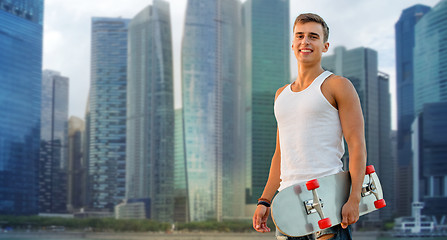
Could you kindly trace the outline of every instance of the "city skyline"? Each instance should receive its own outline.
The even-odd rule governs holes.
[[[114,17],[133,18],[140,10],[149,5],[151,1],[145,0],[133,0],[131,4],[120,1],[109,1],[98,0],[94,2],[84,1],[76,1],[45,0],[43,69],[53,69],[63,72],[71,79],[69,115],[73,115],[83,118],[89,89],[90,73],[89,68],[90,54],[90,25],[91,17]],[[335,46],[344,46],[349,49],[362,46],[378,50],[379,69],[390,75],[390,88],[392,100],[392,129],[396,129],[395,74],[394,24],[398,19],[402,10],[416,4],[421,3],[433,7],[440,0],[394,2],[390,3],[383,0],[373,3],[344,0],[335,5],[328,0],[322,1],[316,4],[309,0],[303,1],[290,1],[290,25],[292,25],[295,17],[300,13],[313,12],[320,14],[327,22],[331,30],[329,41],[331,45],[327,55],[332,54]],[[183,34],[183,26],[186,4],[186,0],[178,1],[168,0],[171,4],[171,22],[173,31],[174,82],[175,108],[181,107],[181,94],[180,63],[181,41]],[[291,78],[296,77],[296,61],[291,54]],[[382,12],[381,17],[370,13],[372,12]],[[339,15],[340,12],[346,12],[346,14]],[[345,10],[349,5],[349,11]],[[359,21],[359,16],[363,17]]]

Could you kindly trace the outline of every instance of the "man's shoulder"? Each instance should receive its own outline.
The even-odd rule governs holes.
[[[325,81],[325,85],[327,85],[328,86],[330,90],[342,90],[347,88],[351,88],[353,85],[351,81],[348,78],[341,76],[333,74],[332,75],[328,77]]]
[[[289,84],[287,84],[285,85],[284,86],[279,88],[276,92],[275,97],[275,101],[277,98],[281,93]]]

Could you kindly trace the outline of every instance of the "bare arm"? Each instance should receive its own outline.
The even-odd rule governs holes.
[[[273,197],[280,185],[280,174],[281,154],[279,140],[279,131],[277,128],[276,143],[276,148],[273,156],[270,168],[269,176],[261,198],[271,201]],[[255,212],[253,216],[253,227],[256,231],[261,232],[269,232],[270,230],[266,224],[268,218],[269,212],[269,208],[263,205],[258,205]],[[275,100],[277,98],[284,88],[285,87],[281,87],[276,93]]]
[[[349,169],[351,177],[351,193],[347,202],[343,208],[342,212],[343,218],[342,223],[342,227],[346,228],[347,225],[355,223],[359,217],[359,204],[361,197],[361,190],[365,174],[366,162],[366,156],[367,158],[364,129],[364,121],[360,101],[356,91],[353,85],[348,79],[337,76],[334,82],[334,96],[337,103],[343,134],[348,145],[349,157]]]

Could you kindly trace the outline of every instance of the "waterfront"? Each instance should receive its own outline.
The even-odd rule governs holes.
[[[169,234],[165,233],[112,233],[114,232],[96,233],[70,232],[52,233],[54,232],[31,232],[27,233],[0,233],[0,239],[5,240],[44,240],[48,239],[55,240],[144,240],[222,240],[275,240],[274,233],[270,233],[262,234],[253,232],[251,233],[229,233],[207,232],[194,232],[182,233],[178,232]],[[404,238],[383,237],[377,232],[355,232],[352,239],[359,240],[404,240]],[[436,238],[410,238],[413,240],[447,240],[447,237],[438,237]]]

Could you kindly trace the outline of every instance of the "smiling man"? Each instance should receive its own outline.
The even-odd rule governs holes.
[[[356,222],[359,218],[359,204],[366,165],[366,149],[364,133],[364,122],[359,98],[351,82],[347,79],[324,70],[321,65],[322,54],[328,51],[329,45],[328,41],[329,29],[324,20],[316,14],[306,13],[297,17],[294,23],[292,49],[297,60],[298,68],[298,76],[295,81],[280,88],[276,93],[274,110],[278,126],[276,142],[276,149],[271,162],[269,177],[253,217],[253,228],[259,232],[270,232],[266,224],[270,209],[270,203],[275,193],[295,184],[317,178],[335,174],[342,171],[342,165],[341,158],[344,153],[343,135],[348,145],[350,159],[349,166],[352,185],[350,197],[343,207],[342,212],[342,224],[321,231],[314,234],[302,237],[287,237],[277,231],[277,239],[352,239],[350,225]]]

